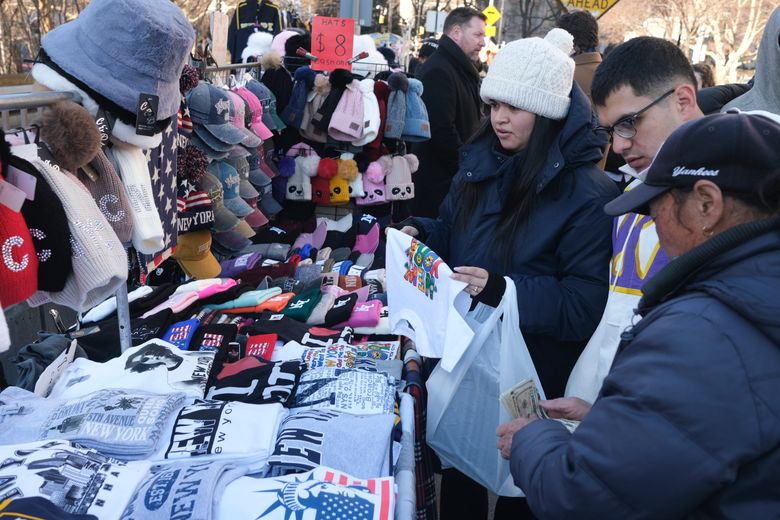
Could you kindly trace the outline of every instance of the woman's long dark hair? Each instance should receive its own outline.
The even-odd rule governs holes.
[[[532,133],[524,153],[524,157],[511,173],[513,180],[501,212],[501,221],[494,234],[493,245],[508,266],[511,257],[515,239],[522,228],[527,223],[536,207],[538,201],[537,186],[550,149],[563,125],[564,120],[558,121],[537,115]],[[465,229],[481,201],[484,201],[483,193],[486,188],[487,182],[472,183],[463,181],[460,186],[458,197],[458,204],[455,222],[457,228]],[[491,141],[499,143],[488,117],[468,143],[472,143],[486,136],[491,136]]]

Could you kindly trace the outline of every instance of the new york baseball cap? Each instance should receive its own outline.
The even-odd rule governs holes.
[[[195,133],[209,145],[207,134],[219,141],[226,144],[235,145],[240,143],[245,139],[246,135],[230,123],[231,102],[226,92],[220,88],[205,82],[200,82],[197,86],[188,92],[186,99],[194,126]]]
[[[176,250],[173,256],[185,272],[190,276],[197,279],[202,279],[213,278],[219,275],[221,268],[219,263],[211,253],[211,246],[212,238],[211,233],[207,230],[201,230],[178,235],[178,241]]]
[[[235,168],[229,164],[223,161],[212,161],[208,167],[208,171],[221,181],[224,195],[224,206],[238,217],[245,217],[253,212],[253,209],[241,198],[239,193],[241,180],[239,175]]]

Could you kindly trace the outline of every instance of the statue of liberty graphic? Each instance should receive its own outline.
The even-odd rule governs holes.
[[[311,512],[315,513],[314,520],[339,520],[343,519],[358,520],[372,520],[374,516],[374,504],[369,500],[359,495],[363,493],[371,493],[369,489],[363,486],[342,486],[317,480],[310,474],[307,480],[290,482],[277,480],[285,483],[280,490],[260,491],[267,493],[276,493],[276,501],[257,517],[257,520],[265,518],[278,518],[279,508],[284,508],[284,520],[303,520],[306,513],[311,517]]]

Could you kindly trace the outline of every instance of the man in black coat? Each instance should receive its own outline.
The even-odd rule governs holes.
[[[440,205],[448,192],[452,179],[458,168],[458,149],[477,131],[482,114],[479,93],[479,76],[474,62],[485,43],[485,15],[471,8],[456,8],[447,16],[438,48],[421,67],[417,75],[424,87],[422,98],[427,108],[431,129],[431,140],[415,145],[413,150],[421,163],[414,177],[416,195],[412,209],[414,216],[437,217]]]

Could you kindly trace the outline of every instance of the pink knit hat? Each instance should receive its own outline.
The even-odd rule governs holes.
[[[386,194],[385,177],[386,173],[385,170],[380,162],[375,161],[370,163],[366,171],[362,177],[363,185],[365,196],[356,200],[357,205],[373,205],[387,203]]]
[[[359,139],[363,136],[364,119],[363,114],[363,95],[360,89],[360,82],[357,80],[353,80],[344,91],[332,116],[328,129],[328,133],[334,140],[350,142]]]

